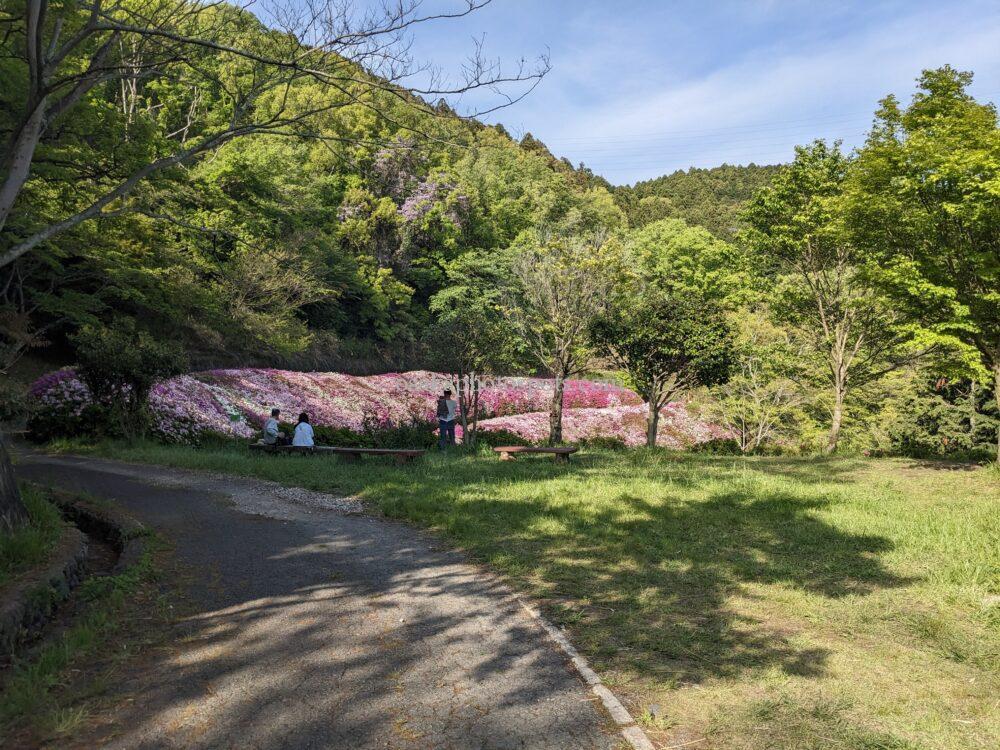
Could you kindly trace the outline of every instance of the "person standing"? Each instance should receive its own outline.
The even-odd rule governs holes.
[[[457,403],[452,397],[452,391],[449,389],[445,389],[442,396],[438,398],[436,412],[439,423],[439,449],[443,450],[449,445],[455,445],[455,427],[457,415]]]
[[[299,416],[298,422],[294,430],[292,445],[299,447],[314,447],[314,432],[309,420],[308,414],[303,412]]]

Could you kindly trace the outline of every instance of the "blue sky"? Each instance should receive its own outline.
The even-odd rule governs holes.
[[[982,100],[1000,101],[1000,0],[881,0],[829,2],[798,0],[714,0],[662,2],[651,0],[498,0],[464,19],[434,22],[415,32],[413,52],[418,59],[435,63],[445,72],[457,70],[472,48],[472,38],[485,35],[487,53],[506,62],[548,50],[553,68],[537,90],[525,100],[490,117],[516,135],[530,132],[548,144],[556,155],[583,162],[615,184],[629,183],[691,166],[709,167],[723,163],[775,163],[789,160],[794,145],[817,137],[840,138],[850,147],[861,142],[878,99],[891,92],[908,99],[921,69],[948,64],[977,73],[973,91]],[[424,12],[456,6],[447,0],[425,0]],[[471,99],[457,104],[474,107],[481,102]]]

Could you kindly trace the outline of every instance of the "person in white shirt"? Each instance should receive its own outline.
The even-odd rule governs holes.
[[[293,446],[304,447],[310,447],[314,446],[314,432],[312,427],[309,422],[309,417],[307,413],[301,413],[297,424],[295,428],[292,443]]]

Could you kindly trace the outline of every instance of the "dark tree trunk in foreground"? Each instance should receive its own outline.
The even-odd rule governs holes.
[[[10,532],[28,521],[28,515],[19,493],[5,438],[2,432],[0,432],[0,533]]]

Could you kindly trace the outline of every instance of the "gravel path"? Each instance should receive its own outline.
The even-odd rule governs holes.
[[[19,476],[113,499],[174,543],[179,562],[196,573],[188,588],[198,612],[179,624],[177,648],[127,678],[120,689],[127,697],[107,748],[310,748],[420,750],[583,749],[619,747],[619,739],[594,699],[534,621],[524,613],[506,589],[456,553],[438,550],[433,538],[409,527],[364,515],[357,501],[260,482],[97,460],[32,454],[21,457]]]

